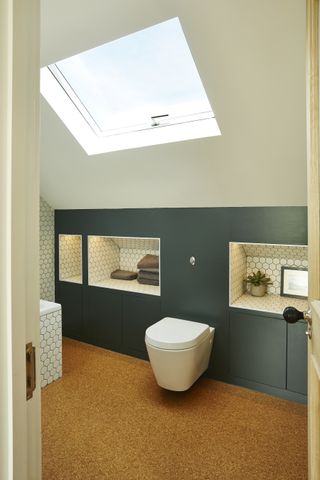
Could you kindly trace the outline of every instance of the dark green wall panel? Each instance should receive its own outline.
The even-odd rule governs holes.
[[[238,377],[276,387],[285,389],[286,385],[286,323],[280,319],[252,314],[230,311],[230,372],[232,376]]]
[[[103,347],[111,349],[121,350],[122,338],[122,301],[120,293],[97,287],[84,287],[83,309],[83,313],[85,334],[84,339],[90,343]]]
[[[59,282],[56,286],[55,298],[56,302],[61,304],[62,308],[62,315],[63,319],[62,326],[62,331],[63,335],[69,337],[77,339],[83,339],[83,289],[81,285],[75,283]]]
[[[230,209],[230,222],[231,228],[230,233],[231,241],[294,244],[307,244],[307,222],[306,217],[307,211],[306,207],[255,207],[253,208],[234,208]]]
[[[145,332],[148,327],[158,321],[162,318],[160,304],[160,298],[155,296],[143,295],[124,295],[122,296],[123,302],[123,346],[131,352],[139,352],[147,359],[147,354],[145,344]]]
[[[306,334],[307,326],[306,322],[299,322],[297,323],[288,325],[288,341],[287,362],[288,366],[287,373],[287,389],[291,391],[300,393],[307,394],[307,344],[308,340]]]
[[[216,328],[213,352],[208,371],[209,376],[226,380],[233,378],[230,373],[229,310],[229,241],[271,243],[307,244],[307,209],[303,207],[258,207],[252,208],[123,209],[119,210],[56,210],[55,215],[56,241],[56,274],[58,270],[58,233],[83,234],[83,276],[85,285],[88,277],[87,266],[87,235],[135,236],[157,237],[161,238],[161,282],[160,317],[173,316],[206,323]],[[139,306],[132,310],[132,322],[124,320],[121,341],[125,352],[142,350],[141,333],[144,322],[148,322],[147,309],[139,318]],[[115,349],[118,348],[119,331],[117,322],[111,324],[109,334],[114,335]],[[88,295],[85,294],[84,302],[85,322],[88,323]],[[125,318],[129,317],[125,299],[121,308]],[[196,256],[196,264],[193,268],[189,262],[190,255]],[[107,310],[102,300],[99,308]],[[232,347],[237,351],[240,347],[236,344]],[[56,288],[60,283],[56,277]],[[291,361],[296,357],[293,352]],[[100,293],[103,298],[107,293]]]

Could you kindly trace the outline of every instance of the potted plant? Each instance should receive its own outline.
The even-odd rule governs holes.
[[[257,272],[253,272],[253,273],[247,276],[246,282],[250,284],[251,286],[250,291],[251,295],[259,297],[264,296],[267,290],[267,285],[272,284],[271,279],[264,274],[264,273],[259,270]]]

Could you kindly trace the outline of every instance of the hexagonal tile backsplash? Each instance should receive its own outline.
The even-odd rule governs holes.
[[[240,297],[244,292],[244,279],[246,275],[247,267],[247,260],[246,253],[243,247],[243,245],[235,243],[230,244],[230,266],[229,277],[230,281],[229,285],[230,291],[229,293],[230,297],[230,303],[232,303]]]
[[[269,277],[273,283],[267,287],[269,293],[279,295],[281,284],[281,267],[284,266],[308,267],[308,251],[307,246],[275,245],[249,244],[230,243],[230,303],[234,302],[245,292],[246,288],[245,278],[254,271],[261,270]]]
[[[147,254],[159,255],[159,239],[135,238],[106,237],[100,236],[88,236],[88,243],[89,273],[89,284],[93,285],[110,278],[111,271],[118,269],[133,271],[138,272],[137,264],[141,258]]]
[[[278,258],[262,257],[255,257],[247,256],[247,274],[250,274],[254,271],[261,270],[272,280],[272,285],[268,285],[268,292],[280,295],[281,279],[281,267],[284,266],[308,267],[308,260],[294,257],[292,258],[282,257]]]
[[[105,279],[110,277],[111,272],[119,268],[120,263],[119,258],[120,252],[120,248],[109,238],[101,236],[88,236],[88,263],[89,261],[88,272],[89,277],[88,280],[89,285],[94,285]]]
[[[82,235],[72,235],[64,234],[66,235],[59,234],[59,279],[71,282],[78,283],[82,283]]]
[[[152,249],[147,246],[142,244],[142,247],[134,249],[132,248],[120,248],[120,269],[138,272],[137,264],[144,256],[148,254],[155,255],[159,256],[159,249]]]
[[[53,312],[46,314],[40,316],[40,363],[41,387],[48,385],[62,376],[62,344],[61,321],[61,309],[60,309]]]
[[[39,227],[40,231],[39,247],[40,261],[40,298],[49,301],[54,301],[55,297],[54,274],[54,211],[48,203],[44,199],[40,198],[40,223]]]

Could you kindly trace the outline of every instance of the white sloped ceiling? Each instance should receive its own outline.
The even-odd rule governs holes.
[[[218,120],[222,136],[110,153],[88,157],[46,102],[41,99],[41,194],[53,208],[127,208],[306,205],[305,48],[305,2],[299,0],[182,0],[42,0],[41,63],[46,65],[106,42],[176,16],[179,17],[201,78]]]

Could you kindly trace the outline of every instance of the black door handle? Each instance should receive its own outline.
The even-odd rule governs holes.
[[[305,312],[298,311],[295,307],[289,306],[285,308],[283,312],[283,316],[287,323],[293,324],[302,319],[305,319]]]
[[[296,309],[295,307],[290,306],[285,308],[283,312],[283,316],[287,323],[288,323],[292,324],[297,322],[298,320],[303,319],[308,323],[308,328],[306,332],[306,334],[310,340],[312,337],[312,323],[311,310],[306,311],[302,312]]]

